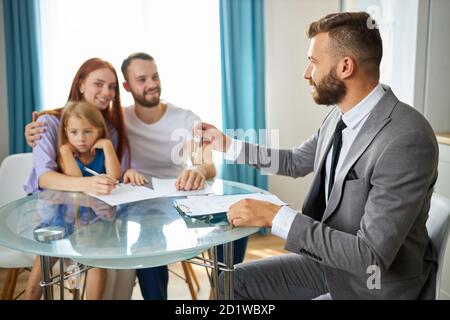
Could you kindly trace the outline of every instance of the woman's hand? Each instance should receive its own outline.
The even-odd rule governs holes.
[[[143,185],[149,182],[149,181],[135,170],[133,169],[129,169],[124,173],[123,178],[123,182],[126,183],[130,183],[134,186],[135,185]]]
[[[32,148],[36,146],[37,142],[41,137],[41,134],[46,131],[45,130],[46,123],[44,122],[36,122],[38,116],[38,112],[34,111],[32,115],[32,122],[31,122],[25,126],[25,130],[24,134],[27,144]]]

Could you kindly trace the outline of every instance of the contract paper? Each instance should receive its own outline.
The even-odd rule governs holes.
[[[152,178],[152,182],[153,190],[166,197],[183,196],[202,195],[213,194],[214,192],[209,184],[205,183],[204,188],[200,190],[182,191],[177,190],[175,186],[176,179],[166,179]]]
[[[287,204],[279,199],[277,196],[271,194],[255,193],[249,194],[232,195],[212,196],[201,196],[189,197],[185,199],[179,199],[175,201],[175,206],[177,206],[178,210],[189,216],[199,216],[227,212],[230,206],[239,201],[245,199],[254,199],[272,202],[274,204],[282,206]]]
[[[106,195],[100,195],[89,193],[87,194],[105,202],[111,206],[114,206],[127,203],[144,200],[165,196],[149,188],[142,186],[133,186],[130,184],[119,184],[110,194]]]

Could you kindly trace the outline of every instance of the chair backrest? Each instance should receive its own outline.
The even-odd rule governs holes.
[[[427,229],[432,242],[438,252],[438,260],[439,264],[437,276],[436,291],[436,299],[450,299],[450,199],[449,199],[438,194],[434,193],[431,200],[431,204],[429,213],[429,217],[426,224]]]
[[[27,196],[23,188],[32,169],[33,165],[33,158],[32,153],[24,153],[20,154],[16,154],[6,157],[0,165],[0,207],[25,196]],[[27,254],[4,247],[0,247],[0,268],[15,268],[30,267],[33,265],[34,255]]]
[[[1,164],[0,169],[0,207],[8,203],[23,197],[27,195],[26,194],[23,187],[29,176],[33,166],[33,158],[32,153],[24,153],[20,154],[16,154],[6,157]]]

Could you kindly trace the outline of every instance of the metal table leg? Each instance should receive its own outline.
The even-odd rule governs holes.
[[[233,242],[223,244],[224,252],[224,262],[219,262],[217,252],[217,246],[208,249],[209,259],[202,257],[197,256],[187,260],[188,262],[208,268],[212,269],[211,272],[211,283],[213,291],[215,294],[215,299],[222,298],[226,300],[234,300],[233,275],[234,270],[233,247]],[[220,269],[224,274],[223,281],[224,279],[224,296],[219,298],[219,293],[218,286],[219,282],[218,275]],[[196,261],[197,259],[202,262]]]
[[[224,270],[224,299],[227,300],[234,300],[233,276],[234,263],[233,258],[233,242],[230,242],[223,245],[224,249],[224,262],[226,266],[227,270]]]
[[[219,273],[218,261],[217,246],[214,246],[212,249],[212,253],[213,267],[211,271],[212,272],[213,286],[214,284],[215,299],[218,300],[219,298],[219,291],[218,271]]]
[[[64,300],[64,258],[61,258],[59,259],[60,263],[60,300]]]
[[[53,286],[51,285],[47,285],[51,282],[52,278],[51,273],[52,266],[51,261],[51,257],[46,256],[42,256],[40,257],[41,267],[41,282],[40,284],[42,288],[43,286],[43,294],[44,300],[53,300]]]

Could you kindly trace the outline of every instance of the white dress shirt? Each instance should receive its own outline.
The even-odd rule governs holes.
[[[357,135],[375,106],[381,99],[388,87],[378,84],[368,95],[349,111],[344,114],[341,113],[343,122],[348,126],[342,132],[342,145],[335,173],[337,175],[348,152]],[[283,206],[278,212],[272,222],[272,233],[281,238],[286,239],[295,216],[298,212],[287,206]],[[225,155],[225,159],[233,161],[236,160],[242,149],[244,142],[233,139]],[[326,157],[325,170],[325,198],[328,203],[328,185],[330,168],[331,168],[332,149],[331,147]]]

